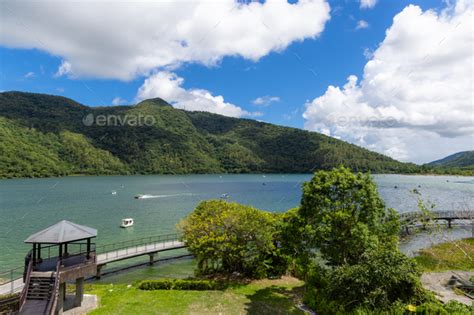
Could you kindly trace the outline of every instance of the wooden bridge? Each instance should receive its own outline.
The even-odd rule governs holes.
[[[97,267],[96,273],[96,277],[100,279],[101,273],[101,269],[106,265],[115,262],[142,256],[149,255],[149,263],[151,266],[154,262],[158,253],[171,250],[181,249],[186,247],[184,243],[179,240],[179,234],[174,233],[172,234],[159,235],[136,239],[110,244],[101,245],[95,248],[95,263]],[[0,272],[0,279],[9,279],[0,284],[0,295],[21,292],[24,287],[24,283],[22,275],[24,271],[24,267],[20,267],[4,272]],[[54,258],[48,248],[43,248],[44,257],[44,261]],[[82,253],[83,249],[81,244],[79,244],[78,252]]]
[[[425,223],[431,221],[445,221],[448,223],[448,227],[451,228],[451,222],[457,220],[474,220],[474,211],[466,210],[467,211],[457,210],[451,210],[449,211],[433,211],[426,214],[420,211],[409,212],[401,213],[400,218],[402,225],[412,225],[417,223]]]

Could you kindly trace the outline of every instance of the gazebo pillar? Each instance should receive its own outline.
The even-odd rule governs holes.
[[[41,244],[39,243],[37,247],[37,258],[38,262],[41,262]]]
[[[88,238],[87,241],[87,259],[91,258],[90,257],[91,245],[91,238]]]
[[[33,243],[33,248],[32,255],[33,265],[37,264],[36,263],[36,243]]]

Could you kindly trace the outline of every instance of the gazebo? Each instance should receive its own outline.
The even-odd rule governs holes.
[[[91,239],[97,237],[97,230],[86,226],[63,220],[51,226],[28,237],[24,242],[33,246],[25,258],[25,269],[24,276],[25,288],[22,292],[20,303],[21,314],[43,314],[62,313],[66,296],[66,283],[75,281],[76,287],[74,306],[81,306],[83,298],[83,283],[85,277],[95,275],[97,267],[96,265],[95,244],[91,243]]]
[[[28,258],[33,260],[33,270],[38,271],[55,271],[58,260],[64,268],[70,266],[88,261],[95,252],[92,247],[91,239],[97,237],[97,230],[92,228],[74,223],[66,220],[63,220],[43,230],[29,236],[24,242],[34,244]],[[58,248],[57,256],[54,255],[54,248]],[[47,249],[47,256],[45,252]],[[44,255],[42,257],[42,250]],[[51,251],[53,248],[53,254]]]

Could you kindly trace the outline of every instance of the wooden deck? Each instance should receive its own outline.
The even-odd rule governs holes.
[[[98,269],[102,266],[111,263],[136,257],[147,255],[152,255],[160,252],[184,248],[186,247],[184,243],[176,239],[170,240],[168,236],[164,241],[156,241],[144,244],[138,243],[134,244],[132,241],[131,246],[123,248],[120,245],[125,243],[117,243],[119,248],[115,249],[112,243],[103,248],[112,248],[108,251],[97,254],[96,262]],[[0,285],[0,295],[4,294],[8,294],[22,291],[24,284],[22,278],[18,278],[11,281]],[[146,238],[147,242],[154,239],[152,238]],[[156,239],[160,239],[159,235]]]

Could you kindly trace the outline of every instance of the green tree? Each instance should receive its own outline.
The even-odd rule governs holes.
[[[358,173],[354,174],[348,169],[342,166],[331,171],[321,171],[316,173],[312,180],[304,185],[301,206],[298,212],[304,222],[294,220],[303,232],[300,244],[307,244],[307,255],[314,258],[308,264],[306,302],[320,313],[327,314],[353,312],[357,310],[389,310],[395,302],[420,304],[426,300],[426,294],[419,281],[420,274],[414,261],[398,251],[398,235],[400,228],[397,212],[386,208],[370,175]],[[318,248],[322,259],[314,259]]]
[[[183,239],[191,253],[195,254],[198,264],[198,273],[205,273],[219,272],[230,273],[237,272],[252,277],[263,277],[273,270],[273,262],[278,260],[278,250],[274,243],[274,237],[276,233],[276,219],[274,215],[254,208],[220,200],[202,201],[196,209],[178,224],[178,229],[183,232]]]
[[[327,314],[333,313],[335,305],[342,311],[348,312],[358,308],[374,310],[388,310],[394,302],[399,301],[406,303],[419,304],[426,301],[426,294],[420,283],[420,273],[414,261],[397,250],[393,251],[385,248],[378,248],[366,252],[361,255],[358,263],[351,265],[345,264],[331,268],[318,267],[312,270],[309,276],[310,294],[305,298],[309,305],[322,313]]]
[[[311,245],[320,249],[322,254],[329,264],[333,265],[350,264],[356,263],[366,250],[376,248],[379,244],[395,250],[398,239],[399,226],[397,213],[392,209],[387,209],[377,191],[376,186],[369,174],[358,173],[354,174],[347,168],[341,166],[330,171],[318,171],[310,182],[305,183],[303,187],[303,195],[299,212],[305,223]]]

